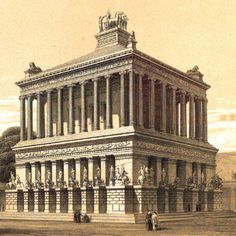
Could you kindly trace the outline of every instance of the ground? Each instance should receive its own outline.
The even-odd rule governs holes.
[[[200,218],[192,220],[177,222],[167,222],[161,224],[161,230],[154,232],[147,232],[143,224],[117,224],[99,223],[79,224],[71,222],[53,222],[37,221],[5,220],[0,220],[0,235],[15,235],[19,236],[24,235],[32,235],[38,236],[45,235],[50,235],[54,236],[61,235],[67,235],[72,236],[76,235],[81,235],[85,236],[90,235],[116,236],[123,235],[121,236],[129,235],[133,236],[154,235],[236,235],[236,217],[220,218],[206,218],[200,217]]]

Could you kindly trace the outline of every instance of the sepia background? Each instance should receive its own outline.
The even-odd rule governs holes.
[[[200,70],[204,75],[204,81],[212,86],[208,92],[209,124],[209,142],[221,150],[217,161],[217,171],[226,179],[230,179],[236,165],[236,85],[235,81],[236,67],[236,1],[224,0],[162,0],[83,0],[0,0],[0,135],[7,127],[19,125],[19,103],[18,99],[19,91],[14,83],[24,77],[24,72],[28,67],[28,62],[33,61],[44,70],[82,55],[94,50],[96,44],[94,34],[98,32],[98,17],[105,14],[109,10],[113,13],[117,11],[123,11],[129,16],[128,29],[135,31],[138,44],[138,49],[166,63],[183,71],[190,69],[195,65],[199,66]]]

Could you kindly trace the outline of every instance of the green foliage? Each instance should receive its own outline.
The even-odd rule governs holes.
[[[10,173],[11,171],[15,172],[15,155],[13,151],[12,152],[12,147],[16,145],[19,142],[20,138],[20,127],[10,127],[2,133],[2,135],[0,138],[0,182],[8,182],[8,181],[10,177]]]

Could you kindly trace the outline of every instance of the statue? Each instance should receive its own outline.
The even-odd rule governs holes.
[[[89,183],[88,179],[88,175],[86,167],[84,167],[83,172],[83,186],[87,187]]]
[[[194,170],[192,175],[193,183],[194,184],[196,185],[197,183],[197,177],[196,170]]]
[[[69,180],[69,187],[78,187],[78,181],[76,179],[75,172],[76,171],[72,168]]]
[[[98,186],[102,184],[103,182],[101,178],[101,173],[99,165],[96,169],[95,182],[95,186]]]
[[[119,166],[121,167],[117,167],[116,170],[115,183],[118,185],[126,185],[130,183],[128,176],[128,173],[125,171],[124,166]]]
[[[126,30],[127,30],[127,25],[128,17],[122,12],[116,12],[114,17],[112,19],[110,11],[107,11],[107,14],[104,16],[100,16],[98,21],[99,23],[99,32],[101,32],[114,28],[120,28]]]
[[[38,169],[36,179],[34,185],[34,187],[38,189],[39,188],[43,188],[43,183],[41,181],[41,173]]]
[[[62,188],[66,187],[66,183],[63,178],[63,173],[60,169],[58,176],[57,182],[57,186],[58,188]]]
[[[154,183],[154,172],[153,168],[149,168],[144,165],[142,166],[141,167],[139,172],[140,174],[138,178],[138,181],[137,181],[139,185],[149,185]]]
[[[209,184],[209,187],[211,187],[215,190],[221,190],[223,186],[222,182],[223,182],[221,178],[220,178],[218,174],[214,174],[216,175],[213,175]]]
[[[186,72],[189,73],[195,73],[199,71],[199,67],[196,65],[191,69]]]
[[[31,172],[29,172],[27,178],[25,185],[25,186],[27,189],[31,189],[33,187],[32,180],[32,176]]]
[[[109,175],[110,173],[109,178],[109,183],[110,185],[114,185],[115,177],[115,170],[112,164],[110,168],[110,172]]]
[[[205,175],[203,171],[201,174],[201,184],[204,184],[205,182]]]
[[[34,62],[30,62],[29,65],[29,69],[25,71],[25,75],[28,76],[34,75],[39,73],[42,72],[41,68],[36,66]]]
[[[46,186],[48,188],[53,188],[54,187],[54,183],[52,181],[51,176],[51,172],[49,169],[47,172]]]
[[[16,175],[16,187],[19,188],[23,188],[24,186],[23,182],[20,180],[20,176],[18,175]]]
[[[162,170],[161,177],[162,175],[162,181],[165,182],[166,182],[166,172],[164,167]]]
[[[9,181],[6,185],[6,188],[9,189],[15,189],[16,187],[16,180],[13,172],[11,170],[10,174],[10,178]]]

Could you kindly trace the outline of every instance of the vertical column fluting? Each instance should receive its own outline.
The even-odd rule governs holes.
[[[74,110],[74,86],[76,85],[72,84],[68,86],[68,90],[69,96],[68,100],[69,102],[69,129],[68,128],[69,134],[71,134],[75,133],[75,127]]]
[[[52,90],[48,90],[47,93],[47,135],[48,137],[52,137],[53,135],[53,126],[52,111]]]
[[[66,183],[68,187],[69,185],[69,160],[65,160],[63,161],[64,169],[63,167],[64,173],[64,180]]]
[[[197,97],[195,100],[195,111],[196,109],[195,116],[196,122],[195,122],[196,138],[196,139],[201,140],[202,140],[202,117],[203,119],[202,112],[202,103],[201,98]]]
[[[98,78],[95,78],[93,81],[93,86],[94,92],[93,96],[94,102],[94,108],[93,106],[94,110],[94,130],[99,130],[99,89],[98,91],[99,86],[98,82]]]
[[[86,87],[86,83],[84,80],[81,84],[81,130],[82,132],[86,132],[87,130],[87,124],[86,109],[86,90],[85,92]]]
[[[20,140],[23,141],[26,139],[26,135],[25,130],[26,132],[25,117],[26,119],[25,112],[25,97],[23,96],[21,96],[19,97],[20,101]]]
[[[204,142],[208,142],[208,126],[207,111],[207,104],[208,100],[207,99],[203,99],[202,104],[203,121],[202,124],[203,122],[202,126],[203,124],[203,133],[202,131],[203,135],[203,140]]]
[[[80,186],[82,186],[82,180],[81,175],[82,177],[81,172],[82,172],[81,163],[81,159],[76,159],[75,162],[75,169],[76,179],[79,183]]]
[[[186,95],[185,91],[181,91],[180,98],[180,114],[181,112],[180,117],[180,135],[183,136],[187,136],[187,132],[186,117]]]
[[[131,126],[135,125],[135,121],[134,106],[134,74],[133,70],[130,70],[129,73],[129,125]]]
[[[178,97],[177,95],[176,108],[176,135],[180,136],[179,135],[179,104]]]
[[[42,93],[38,93],[37,96],[37,138],[43,138],[45,133],[44,126],[44,105],[42,99],[43,99],[42,95],[43,97]]]
[[[155,127],[155,81],[154,79],[150,79],[150,107],[149,112],[150,110],[149,115],[149,128],[154,129]]]
[[[178,89],[174,86],[172,86],[170,87],[171,91],[171,132],[172,134],[176,134],[176,120],[177,118],[176,111],[177,113],[176,108],[176,89]]]
[[[161,118],[160,131],[162,132],[166,132],[166,84],[167,86],[166,82],[162,81],[161,84]]]
[[[138,117],[139,127],[141,127],[142,129],[143,125],[143,75],[138,74],[140,75],[138,75],[139,85],[139,92],[138,101],[139,99],[138,104],[139,104]]]
[[[59,89],[58,87],[57,94],[57,135],[62,135],[64,134],[63,125],[63,89],[61,86]]]
[[[125,76],[124,72],[121,72],[120,75],[120,124],[121,126],[125,126],[126,125],[125,114],[125,80],[124,76]]]
[[[194,113],[195,111],[194,96],[193,94],[189,94],[189,138],[193,139],[194,137]]]
[[[33,96],[31,95],[30,94],[27,98],[27,139],[30,140],[33,138]]]
[[[108,185],[109,183],[108,175],[108,171],[107,164],[108,160],[106,156],[102,156],[104,157],[101,157],[101,178],[104,182],[105,185]]]
[[[111,76],[109,75],[105,77],[106,81],[106,129],[108,129],[112,128],[112,117],[111,113],[112,109],[111,104]]]
[[[41,162],[41,181],[44,185],[45,186],[46,172],[46,163],[45,162]]]
[[[56,161],[52,161],[52,181],[56,187],[57,181],[57,168]]]

